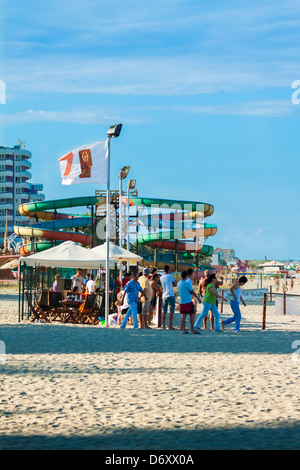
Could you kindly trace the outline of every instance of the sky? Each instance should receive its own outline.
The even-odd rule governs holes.
[[[233,248],[240,259],[299,259],[300,208],[299,197],[299,144],[300,106],[297,93],[300,85],[300,26],[300,0],[267,1],[153,0],[149,3],[132,0],[85,0],[17,1],[0,0],[0,79],[6,90],[5,103],[0,103],[0,145],[13,146],[21,140],[32,153],[32,183],[43,183],[46,200],[94,194],[96,189],[104,189],[103,185],[62,186],[58,159],[73,149],[105,139],[108,127],[119,122],[123,124],[120,137],[111,141],[111,187],[118,189],[118,173],[124,165],[131,165],[130,178],[136,179],[139,196],[211,203],[215,213],[205,221],[218,226],[218,233],[206,242],[214,247]]]

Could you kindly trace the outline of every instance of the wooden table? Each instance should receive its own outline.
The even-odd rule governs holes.
[[[70,320],[72,319],[74,320],[75,313],[84,301],[80,300],[70,300],[66,299],[59,302],[64,308],[64,315],[63,322],[66,323]]]

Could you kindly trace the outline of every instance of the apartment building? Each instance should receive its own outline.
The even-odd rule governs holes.
[[[26,150],[21,142],[12,148],[0,146],[0,248],[3,248],[6,223],[6,217],[7,221],[8,236],[12,234],[14,225],[22,225],[28,224],[28,219],[19,215],[18,206],[25,203],[39,201],[43,201],[46,197],[39,191],[43,190],[43,184],[34,184],[30,183],[31,176],[31,164],[30,159],[32,155],[30,151]]]
[[[221,258],[225,260],[226,261],[236,261],[237,258],[236,257],[235,250],[233,249],[223,249],[218,247],[214,249],[213,253],[215,254],[219,254]]]

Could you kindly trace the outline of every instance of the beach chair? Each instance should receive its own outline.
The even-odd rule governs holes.
[[[48,306],[48,290],[44,290],[40,292],[40,294],[39,299],[35,301],[41,308],[46,310]],[[38,298],[37,297],[35,293],[36,299]]]
[[[97,301],[96,303],[97,298],[96,294],[87,294],[85,298],[84,303],[79,307],[77,316],[76,321],[76,323],[81,323],[94,324],[97,318],[97,323],[98,321],[98,308]]]
[[[61,292],[48,291],[48,305],[50,309],[49,316],[51,321],[58,320],[63,320],[65,312],[65,308],[60,304],[60,301],[63,300],[63,293]]]
[[[37,303],[35,307],[32,302],[30,293],[29,292],[25,292],[25,294],[31,314],[30,321],[32,322],[42,320],[48,322],[50,322],[49,315],[49,310],[45,310],[40,307],[38,303]]]

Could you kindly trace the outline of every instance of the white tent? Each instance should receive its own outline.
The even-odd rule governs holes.
[[[274,261],[269,261],[261,264],[257,266],[260,267],[265,267],[263,268],[270,267],[284,267],[284,263],[283,263],[273,260]]]
[[[119,262],[126,261],[128,261],[135,264],[142,260],[143,260],[143,258],[133,253],[110,242],[109,247],[109,258],[115,260]],[[89,250],[91,253],[95,253],[96,255],[101,257],[102,256],[106,258],[106,243],[103,244],[95,247]]]
[[[87,268],[85,269],[93,268],[98,269],[101,265],[105,265],[105,261],[106,257],[96,253],[83,247],[72,241],[66,241],[57,246],[51,248],[40,253],[36,253],[26,257],[21,257],[20,261],[25,263],[30,266],[66,267],[67,268]]]

